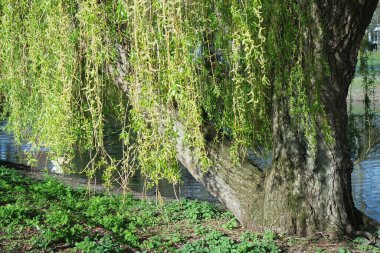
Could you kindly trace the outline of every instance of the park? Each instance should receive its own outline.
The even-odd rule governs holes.
[[[380,196],[379,112],[380,28],[378,1],[286,0],[103,0],[0,0],[0,109],[1,117],[0,150],[0,252],[290,252],[379,252]]]

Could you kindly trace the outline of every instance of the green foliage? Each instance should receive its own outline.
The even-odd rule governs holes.
[[[239,225],[238,220],[235,218],[231,218],[228,222],[222,225],[222,227],[229,230],[237,228]]]
[[[84,152],[90,152],[94,162],[89,164],[87,170],[94,170],[100,157],[107,157],[112,165],[113,159],[105,154],[103,146],[104,124],[105,120],[111,121],[115,118],[121,118],[120,114],[124,115],[125,108],[123,102],[125,98],[118,89],[105,78],[105,68],[112,60],[115,54],[112,46],[115,30],[121,20],[109,21],[117,10],[113,3],[103,9],[104,5],[92,0],[82,1],[69,0],[59,1],[52,0],[46,1],[31,1],[25,0],[15,1],[1,0],[0,38],[2,42],[0,49],[1,68],[0,73],[0,92],[6,99],[2,116],[8,120],[7,129],[13,133],[18,143],[27,142],[33,145],[28,153],[30,163],[36,162],[35,156],[38,152],[40,147],[49,147],[51,157],[63,157],[67,160],[73,159],[74,147],[78,146]],[[111,40],[106,42],[106,36]]]
[[[169,252],[281,252],[276,242],[279,238],[276,234],[270,231],[260,234],[245,232],[239,235],[240,230],[236,230],[236,221],[230,212],[225,212],[218,207],[209,203],[189,200],[174,201],[158,205],[152,202],[137,200],[129,195],[123,196],[99,195],[89,197],[84,190],[74,190],[63,185],[51,178],[46,178],[40,182],[20,175],[16,171],[0,167],[0,240],[2,248],[6,252],[18,252],[27,249],[31,252],[56,252],[61,250],[62,244],[70,252]],[[349,244],[350,248],[368,252],[379,252],[377,248],[366,240],[360,238]],[[344,243],[345,248],[340,248],[338,252],[350,252]],[[286,245],[296,244],[301,241],[292,241]],[[221,226],[215,224],[226,224]]]
[[[85,192],[71,189],[51,178],[45,178],[42,182],[20,176],[17,172],[0,167],[0,240],[4,240],[7,244],[8,249],[19,249],[9,242],[16,240],[21,242],[20,247],[26,247],[38,251],[57,251],[57,245],[65,244],[70,248],[84,252],[124,252],[129,249],[150,252],[188,252],[197,249],[204,253],[209,249],[219,249],[226,253],[228,248],[236,252],[261,252],[265,249],[269,250],[276,249],[273,235],[266,233],[262,237],[249,233],[237,241],[210,228],[202,226],[204,222],[231,219],[231,213],[225,213],[214,205],[205,202],[186,200],[169,202],[161,206],[151,202],[137,200],[129,196],[118,196],[102,195],[87,197]],[[156,227],[162,230],[152,234]],[[193,232],[193,224],[203,222],[195,227]],[[228,226],[228,230],[234,229],[235,226]],[[195,236],[196,241],[187,241]]]
[[[338,248],[338,253],[351,253],[351,251],[347,249],[343,248],[339,247],[341,248]]]
[[[314,156],[316,149],[317,122],[327,142],[332,140],[328,124],[324,120],[324,110],[320,100],[320,80],[314,78],[317,73],[328,72],[323,57],[317,57],[304,46],[311,43],[303,34],[313,32],[312,1],[305,1],[301,4],[282,1],[248,0],[183,1],[139,0],[116,1],[74,0],[55,1],[1,0],[0,41],[0,94],[5,97],[3,115],[8,121],[7,129],[15,135],[16,140],[31,143],[30,163],[40,147],[50,147],[52,156],[73,159],[75,147],[90,154],[90,161],[85,170],[91,179],[97,169],[104,169],[103,178],[108,186],[112,185],[115,175],[123,174],[126,181],[135,170],[136,158],[149,187],[157,184],[163,177],[176,184],[179,180],[179,171],[176,158],[176,140],[178,127],[173,120],[174,116],[184,125],[185,140],[205,170],[211,165],[205,147],[204,130],[211,125],[217,132],[216,138],[227,136],[232,140],[231,153],[233,161],[238,162],[248,149],[270,149],[271,142],[273,107],[288,107],[291,125],[310,147]],[[121,134],[124,157],[119,160],[107,153],[104,147],[104,138],[110,128]],[[117,57],[119,47],[126,49],[127,55]],[[118,77],[118,69],[121,63],[125,76]],[[112,82],[113,77],[122,81],[120,88]],[[124,168],[116,174],[119,164]]]
[[[75,249],[80,251],[84,253],[114,253],[123,252],[118,243],[113,241],[111,237],[107,235],[103,237],[96,241],[91,240],[88,236],[82,241],[75,244]]]
[[[217,231],[212,231],[203,238],[186,244],[177,251],[180,252],[209,252],[232,253],[242,252],[249,253],[281,252],[280,250],[275,244],[272,238],[266,238],[260,239],[257,235],[248,233],[243,236],[241,242],[235,242],[230,237],[224,236],[221,232]]]
[[[198,222],[204,220],[213,219],[221,217],[222,212],[218,207],[209,203],[195,200],[182,200],[178,202],[173,202],[168,204],[165,209],[165,213],[166,211],[168,216],[172,220],[178,220],[187,219],[193,222]]]
[[[353,243],[356,244],[356,248],[359,250],[369,252],[380,252],[380,251],[379,247],[377,247],[371,244],[371,242],[364,238],[360,237],[354,239]]]
[[[362,88],[363,96],[362,101],[364,110],[359,112],[354,112],[352,95],[353,89],[350,92],[350,103],[348,109],[348,139],[349,137],[351,151],[355,159],[359,161],[364,158],[372,149],[378,141],[378,136],[379,134],[376,128],[375,115],[375,105],[371,102],[374,100],[376,84],[375,85],[376,76],[376,72],[373,68],[375,67],[370,63],[373,57],[373,53],[368,51],[368,41],[364,38],[359,52],[358,69],[358,77],[354,80],[357,84],[359,81]]]

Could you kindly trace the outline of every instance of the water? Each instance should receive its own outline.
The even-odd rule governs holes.
[[[194,179],[190,173],[183,167],[181,167],[181,178],[183,183],[174,187],[171,183],[163,180],[158,187],[158,191],[160,192],[161,196],[169,198],[184,197],[194,199],[204,200],[212,202],[217,202],[216,198],[209,194],[203,185]],[[0,160],[4,160],[21,164],[26,164],[27,160],[23,152],[30,150],[30,145],[22,145],[19,149],[15,145],[13,136],[5,133],[2,129],[5,123],[0,123]],[[144,193],[144,178],[137,172],[131,179],[128,186],[133,192]],[[51,171],[54,165],[50,160],[48,160],[46,150],[41,150],[38,156],[36,168],[41,170],[46,168]],[[117,156],[121,146],[119,143],[108,140],[107,145],[107,151],[112,155]],[[83,185],[87,180],[86,175],[79,173],[67,175],[63,175],[79,182]],[[77,167],[82,167],[87,164],[88,160],[78,158],[73,162]],[[145,191],[146,196],[155,196],[157,189],[153,188]],[[97,178],[97,183],[101,182],[101,177],[98,173]]]
[[[352,175],[352,189],[354,198],[355,206],[366,214],[375,219],[380,221],[380,151],[372,154],[364,161],[359,165],[355,166]]]
[[[377,151],[369,155],[359,166],[355,166],[352,175],[352,181],[353,193],[355,204],[362,211],[376,220],[380,220],[380,147]],[[172,184],[164,181],[159,184],[158,189],[162,197],[174,198],[176,196],[204,200],[213,202],[218,201],[209,194],[202,184],[196,181],[186,169],[182,167],[181,174],[183,184],[175,187],[176,195]],[[26,158],[21,152],[30,148],[28,145],[23,145],[19,148],[15,148],[13,136],[7,134],[0,130],[0,159],[18,163],[26,163]],[[136,173],[130,180],[129,188],[136,192],[142,193],[144,189],[144,179],[140,174]],[[38,161],[37,168],[42,169],[47,168],[51,170],[53,164],[46,158],[46,152],[41,152]],[[72,174],[64,176],[83,182],[87,182],[84,174]],[[255,163],[264,167],[270,166],[266,160],[258,160],[251,153],[251,159],[255,160]],[[151,189],[145,192],[149,196],[155,196],[156,189]],[[84,161],[79,160],[75,161],[78,165],[85,164]],[[114,147],[114,153],[117,149]]]

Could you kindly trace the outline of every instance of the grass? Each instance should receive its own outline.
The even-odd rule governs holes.
[[[350,87],[350,88],[354,90],[352,91],[357,90],[361,91],[363,90],[362,83],[362,78],[360,77],[355,77],[352,81]],[[380,80],[379,78],[375,78],[375,84],[374,82],[375,89],[376,89],[380,88]]]
[[[380,64],[380,51],[374,51],[376,52],[371,52],[370,55],[369,64],[375,66],[379,66]]]
[[[286,251],[293,252],[302,245],[306,247],[302,252],[351,252],[376,252],[377,248],[370,245],[364,240],[356,243],[345,240],[339,244],[330,240],[323,240],[313,241],[288,237],[282,237],[270,231],[260,234],[244,231],[232,214],[211,203],[190,200],[173,201],[158,205],[153,202],[138,200],[130,196],[117,196],[106,195],[88,196],[84,190],[75,190],[64,185],[55,179],[48,177],[40,181],[23,176],[16,171],[0,167],[0,252],[89,252],[93,253],[114,252],[217,252],[221,253],[236,252],[281,252]]]
[[[350,85],[347,102],[349,103],[350,102],[350,98],[352,98],[352,103],[353,109],[352,113],[356,115],[359,115],[364,113],[364,93],[362,77],[355,77]],[[370,96],[371,102],[374,107],[373,109],[376,113],[380,113],[380,78],[375,78],[374,81],[374,94]]]

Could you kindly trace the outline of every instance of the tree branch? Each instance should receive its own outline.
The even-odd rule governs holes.
[[[178,135],[177,142],[177,159],[186,167],[196,180],[202,183],[207,189],[214,196],[230,210],[232,211],[239,221],[243,224],[247,224],[247,219],[249,216],[249,224],[259,224],[262,222],[251,222],[262,218],[263,206],[263,191],[264,173],[257,167],[253,165],[246,159],[237,165],[232,164],[229,153],[229,148],[231,144],[227,141],[223,143],[209,142],[206,148],[209,158],[212,162],[213,166],[204,171],[201,169],[200,162],[196,157],[192,148],[185,140],[186,129],[176,117],[176,112],[172,112],[175,129]],[[118,58],[113,66],[108,66],[109,73],[119,89],[128,94],[128,83],[125,81],[129,71],[128,56],[128,50],[118,43],[116,47],[118,54]],[[164,109],[169,110],[169,108]]]

